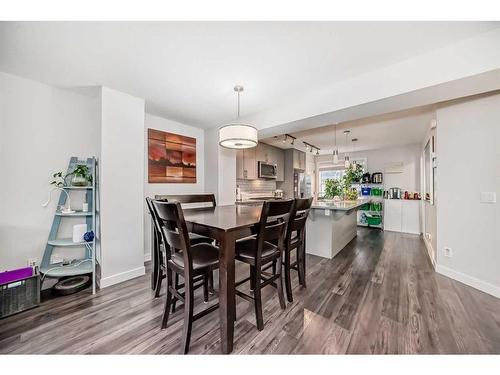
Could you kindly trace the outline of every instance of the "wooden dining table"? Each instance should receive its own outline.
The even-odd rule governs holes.
[[[216,239],[219,244],[219,306],[221,345],[222,353],[231,353],[233,349],[234,329],[234,323],[236,319],[235,288],[235,241],[253,234],[260,218],[261,206],[235,205],[183,209],[185,219],[191,232],[210,237]]]

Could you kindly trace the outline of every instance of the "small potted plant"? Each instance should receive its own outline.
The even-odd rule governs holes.
[[[341,181],[337,179],[327,179],[325,182],[325,191],[324,198],[327,200],[334,200],[339,199],[342,190],[341,185]]]
[[[88,186],[91,182],[92,184],[92,177],[89,171],[89,169],[87,165],[82,164],[78,164],[72,172],[68,174],[65,178],[72,176],[71,183],[72,186]]]
[[[71,186],[83,186],[81,187],[87,186],[92,183],[92,176],[87,165],[82,164],[78,164],[71,173],[66,174],[68,175],[63,176],[63,172],[57,172],[52,175],[54,179],[50,184],[60,188],[68,186],[67,179],[72,176],[71,181]]]

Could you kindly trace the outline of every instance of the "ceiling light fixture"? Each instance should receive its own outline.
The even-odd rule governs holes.
[[[352,138],[352,140],[351,140],[353,143],[352,142],[353,146],[352,152],[355,153],[356,151],[355,147],[356,143],[358,140],[358,138]],[[356,163],[355,159],[352,163],[354,166]]]
[[[334,131],[334,141],[333,158],[333,162],[334,164],[338,164],[339,160],[338,159],[338,152],[337,143],[336,130],[337,124],[335,124]]]
[[[226,125],[219,128],[219,145],[226,148],[233,149],[243,149],[256,147],[258,143],[258,133],[256,128],[250,125],[240,123],[238,122]],[[238,85],[234,87],[234,89],[238,96],[238,103],[237,120],[239,120],[240,114],[240,93],[244,90],[243,86]]]
[[[348,136],[350,132],[350,130],[345,130],[344,132],[346,139],[346,143],[345,141],[346,146],[346,150],[344,158],[344,166],[345,168],[349,168],[350,165],[350,161],[349,156],[347,152],[348,142]]]

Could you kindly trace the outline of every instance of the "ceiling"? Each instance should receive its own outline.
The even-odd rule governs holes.
[[[390,65],[426,52],[499,27],[498,22],[0,22],[0,70],[58,86],[107,86],[145,99],[148,112],[202,128],[218,126],[234,119],[236,112],[236,96],[232,89],[236,83],[246,86],[242,98],[242,115],[247,116],[269,109],[289,95],[315,89]]]
[[[292,146],[290,141],[283,142],[284,136],[262,139],[263,142],[282,148],[294,148],[305,150],[304,141],[321,149],[319,154],[331,154],[333,150],[336,128],[339,153],[357,151],[361,151],[385,148],[418,143],[422,143],[431,120],[435,118],[434,107],[423,107],[410,110],[366,118],[361,120],[347,122],[294,133],[290,134],[297,138]],[[343,130],[350,130],[346,148],[346,139]],[[352,138],[358,139],[353,146]]]

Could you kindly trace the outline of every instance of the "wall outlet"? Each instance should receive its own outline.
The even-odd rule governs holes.
[[[452,255],[452,249],[449,247],[444,247],[444,254],[446,257],[450,257],[451,259]]]
[[[28,258],[27,261],[27,266],[29,267],[33,267],[37,266],[38,262],[39,261],[35,258]]]

